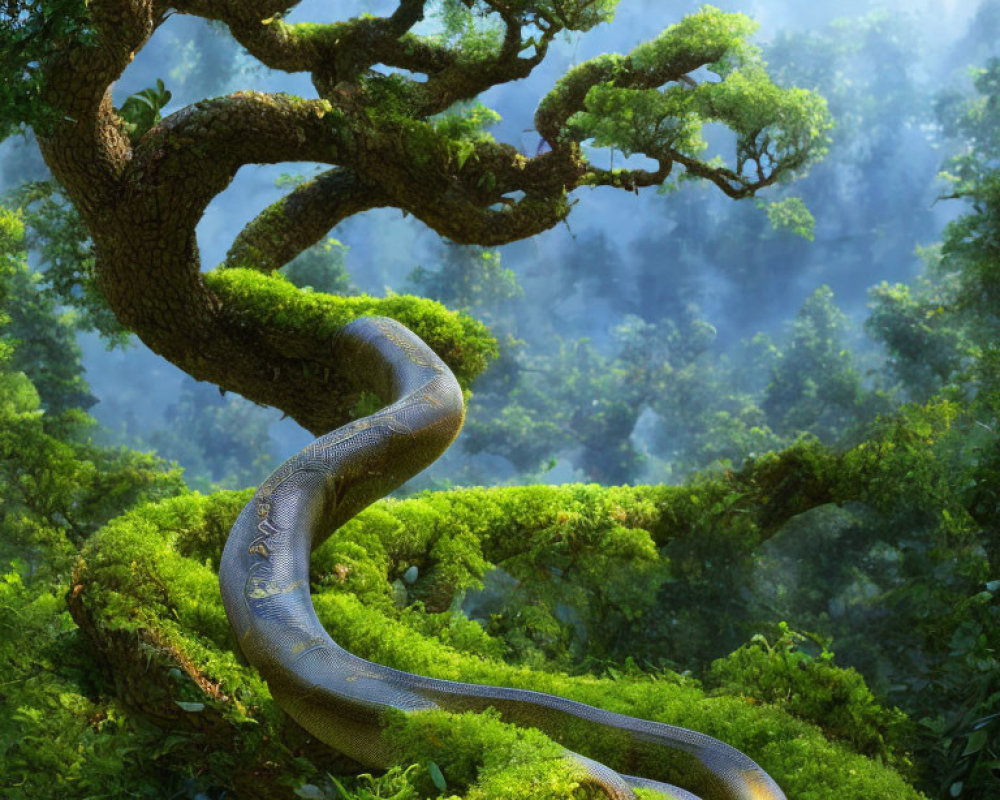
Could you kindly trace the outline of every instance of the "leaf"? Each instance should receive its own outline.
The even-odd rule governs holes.
[[[134,141],[140,137],[161,119],[160,110],[170,102],[172,95],[164,86],[162,79],[157,79],[156,86],[145,89],[128,97],[117,111],[130,129],[130,136]]]
[[[485,188],[486,191],[491,191],[495,188],[496,182],[496,175],[491,171],[487,171],[481,176],[477,182],[477,188]]]
[[[175,701],[176,703],[181,709],[190,713],[194,713],[202,711],[205,707],[204,703],[196,702]]]
[[[326,796],[324,792],[318,787],[312,784],[307,783],[295,789],[294,794],[306,800],[323,800]]]
[[[446,781],[440,768],[435,762],[431,761],[428,765],[428,771],[433,783],[441,792],[445,792],[447,789]]]
[[[769,202],[758,201],[757,206],[766,210],[770,222],[774,230],[786,230],[809,241],[814,241],[814,234],[815,220],[800,197],[789,197],[782,200]]]
[[[461,170],[468,159],[474,152],[475,148],[473,144],[469,142],[459,142],[457,145],[457,152],[456,157],[458,170]]]
[[[974,731],[968,738],[968,741],[962,755],[967,756],[972,755],[980,751],[986,743],[987,739],[987,731],[982,729]]]

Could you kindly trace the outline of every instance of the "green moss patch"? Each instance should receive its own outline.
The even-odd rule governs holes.
[[[381,298],[364,295],[348,297],[301,291],[280,273],[265,274],[251,269],[229,268],[204,274],[205,283],[223,299],[227,315],[231,315],[233,324],[268,331],[286,343],[302,340],[315,342],[330,339],[346,324],[361,316],[376,315],[390,317],[400,322],[426,342],[448,365],[465,389],[498,353],[496,341],[483,324],[462,313],[449,310],[436,301],[411,296],[397,295]]]
[[[378,503],[347,524],[314,554],[313,588],[316,610],[336,641],[364,658],[428,676],[551,692],[619,712],[692,728],[718,737],[753,756],[795,800],[917,800],[920,796],[895,771],[854,751],[849,740],[829,741],[818,726],[747,694],[742,686],[709,697],[692,680],[642,675],[613,679],[567,675],[541,659],[506,664],[507,645],[455,611],[455,599],[476,586],[493,563],[542,585],[546,552],[597,564],[599,570],[657,567],[662,541],[699,535],[700,527],[677,525],[693,493],[710,494],[705,487],[642,487],[618,489],[574,486],[458,490]],[[216,565],[230,526],[252,491],[184,496],[141,508],[111,522],[87,545],[76,573],[71,601],[74,616],[99,648],[125,703],[200,744],[188,754],[221,785],[233,786],[243,796],[257,796],[265,790],[283,797],[296,782],[335,768],[314,752],[303,755],[301,735],[276,707],[261,679],[234,654],[217,586]],[[493,714],[453,714],[435,712],[395,718],[388,730],[403,765],[422,764],[411,776],[422,793],[440,791],[478,800],[503,797],[584,798],[591,792],[563,755],[563,747],[656,777],[671,769],[581,723],[565,725],[566,739],[557,746],[539,732],[517,729]],[[597,577],[580,567],[582,586],[599,588]],[[257,775],[258,790],[247,790],[245,779]],[[752,540],[759,532],[751,524],[744,532]]]

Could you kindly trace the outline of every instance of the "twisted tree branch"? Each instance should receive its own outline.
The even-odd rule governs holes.
[[[486,116],[449,109],[494,85],[529,75],[561,29],[586,30],[607,17],[609,6],[577,0],[537,3],[520,0],[483,0],[504,26],[502,38],[488,51],[462,49],[464,38],[426,37],[412,32],[426,11],[426,0],[399,0],[390,16],[321,24],[289,24],[280,18],[290,0],[92,0],[83,18],[97,30],[93,43],[59,40],[43,58],[44,99],[57,113],[57,125],[38,136],[45,160],[78,209],[94,240],[97,281],[115,314],[153,349],[192,375],[284,410],[311,430],[328,430],[343,422],[356,399],[331,397],[326,380],[339,369],[321,313],[309,325],[294,307],[311,311],[315,298],[279,296],[288,286],[249,271],[228,269],[203,277],[195,229],[207,205],[244,165],[300,160],[336,167],[265,210],[237,236],[224,264],[271,272],[317,241],[345,217],[376,206],[397,206],[456,242],[495,246],[539,233],[567,217],[571,191],[581,185],[609,185],[627,189],[663,182],[675,162],[739,198],[808,163],[823,122],[815,108],[774,88],[762,111],[740,106],[740,87],[761,88],[746,77],[726,94],[692,82],[687,73],[731,55],[739,62],[747,20],[708,9],[627,56],[603,56],[572,69],[541,102],[535,126],[552,150],[529,157],[485,134]],[[161,120],[133,143],[112,106],[110,87],[170,9],[222,21],[248,50],[269,67],[310,72],[320,100],[245,92],[199,102]],[[730,124],[742,138],[735,171],[700,162],[684,144],[671,150],[673,109]],[[586,162],[580,142],[596,136],[576,123],[587,113],[591,128],[609,130],[659,162],[658,170],[601,170]],[[616,94],[605,117],[587,107],[592,90],[614,93],[619,88],[653,92],[653,124],[634,132]],[[682,83],[702,106],[666,92],[661,130],[656,90],[670,83]],[[463,358],[459,335],[433,344]],[[377,73],[379,63],[426,76]],[[743,175],[743,165],[759,167],[755,180]],[[782,120],[801,120],[789,135]]]
[[[390,200],[376,184],[364,180],[349,170],[338,168],[327,172],[298,187],[285,197],[267,208],[246,226],[236,238],[226,257],[223,267],[243,267],[269,272],[280,268],[321,239],[343,219],[366,210],[390,204]]]
[[[140,142],[125,174],[125,182],[137,192],[157,192],[167,202],[175,201],[179,193],[184,197],[184,207],[177,220],[193,228],[210,200],[227,186],[242,165],[288,161],[312,161],[335,163],[347,159],[345,152],[350,140],[343,115],[324,100],[304,100],[286,95],[273,95],[256,92],[238,92],[231,95],[197,103],[167,117],[147,133]]]

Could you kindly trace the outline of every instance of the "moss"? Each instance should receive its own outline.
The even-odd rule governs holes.
[[[160,764],[197,772],[212,784],[238,786],[244,778],[268,773],[273,778],[300,775],[303,766],[290,756],[288,725],[271,699],[266,686],[253,670],[246,669],[232,649],[228,625],[220,599],[215,564],[236,513],[250,495],[226,492],[207,498],[194,494],[176,498],[174,502],[146,506],[113,521],[89,542],[76,569],[69,603],[73,616],[97,647],[107,680],[131,710],[182,737],[182,743]],[[219,513],[227,515],[224,529],[216,525]],[[251,791],[240,796],[259,796]]]
[[[825,738],[819,728],[780,709],[743,696],[706,696],[691,681],[579,677],[499,661],[503,644],[443,610],[422,620],[420,604],[401,611],[393,604],[392,583],[414,565],[419,574],[409,590],[445,608],[466,588],[477,586],[488,565],[562,544],[579,552],[640,563],[657,555],[650,542],[669,535],[659,529],[693,493],[710,496],[708,487],[646,487],[604,489],[594,486],[456,490],[403,501],[385,500],[364,511],[321,547],[314,557],[314,601],[318,613],[336,641],[361,656],[408,671],[444,678],[547,691],[624,713],[681,725],[715,735],[752,755],[797,800],[919,798],[894,771]],[[166,727],[181,731],[193,744],[184,755],[220,785],[238,786],[238,775],[266,776],[255,791],[240,785],[240,796],[257,796],[296,775],[316,774],[316,760],[295,760],[289,751],[295,735],[258,677],[234,655],[217,588],[215,567],[231,522],[251,495],[250,490],[206,496],[189,495],[139,509],[110,523],[88,545],[78,569],[73,612],[110,664],[121,696]],[[451,791],[461,790],[467,798],[586,796],[557,746],[538,734],[514,728],[494,715],[438,713],[395,719],[389,733],[403,763],[437,764]],[[565,746],[619,767],[668,779],[684,769],[575,722],[564,726]],[[688,531],[675,528],[670,536],[698,535],[697,525]]]
[[[443,305],[429,299],[398,295],[382,298],[368,296],[344,297],[301,291],[280,274],[264,274],[250,269],[233,268],[205,273],[204,279],[209,288],[224,300],[226,310],[233,318],[233,324],[270,331],[272,336],[290,339],[329,340],[348,322],[365,315],[382,315],[398,320],[425,341],[450,367],[463,386],[467,387],[497,354],[497,343],[483,324],[466,315],[446,309]]]
[[[0,608],[4,621],[0,650],[0,795],[11,800],[63,800],[80,797],[151,797],[174,796],[189,777],[181,770],[171,776],[156,768],[156,759],[183,751],[188,741],[182,734],[164,739],[163,732],[139,717],[127,713],[118,700],[103,698],[95,686],[96,666],[87,654],[82,635],[68,615],[63,597],[43,582],[26,578],[28,570],[4,568],[0,578]]]
[[[317,600],[317,612],[336,640],[352,651],[397,668],[441,678],[515,687],[557,694],[611,710],[704,731],[749,753],[779,781],[790,797],[835,798],[919,798],[897,773],[825,739],[815,726],[793,719],[779,709],[735,697],[708,698],[693,686],[643,680],[605,680],[548,673],[503,665],[481,658],[463,655],[373,612],[350,596],[328,595]],[[560,744],[624,770],[676,781],[677,775],[662,774],[663,762],[637,761],[627,741],[612,742],[606,734],[595,735],[586,724],[561,724]]]
[[[754,56],[755,50],[745,41],[757,30],[758,24],[743,14],[723,12],[710,6],[705,6],[697,12],[687,16],[678,23],[667,28],[653,40],[641,44],[630,53],[630,58],[637,69],[651,69],[660,68],[664,65],[681,65],[695,54],[699,62],[717,63],[726,56],[743,61]]]
[[[526,729],[503,723],[496,712],[454,714],[441,711],[430,711],[408,715],[394,713],[385,736],[404,761],[436,766],[448,792],[461,791],[468,800],[484,800],[496,797],[522,797],[534,800],[563,800],[571,798],[597,797],[582,788],[583,770],[568,759],[564,748],[534,729]],[[434,785],[429,776],[418,775],[418,788],[433,795]]]
[[[761,635],[723,659],[714,661],[706,681],[720,693],[742,696],[779,706],[795,716],[818,725],[828,736],[842,740],[856,751],[902,768],[909,766],[901,745],[903,737],[910,727],[906,717],[900,710],[886,708],[878,704],[858,672],[836,666],[833,655],[824,645],[816,657],[801,647],[809,638],[790,629],[782,622],[773,645]]]

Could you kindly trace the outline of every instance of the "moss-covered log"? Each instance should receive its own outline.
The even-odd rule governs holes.
[[[537,554],[578,558],[607,575],[619,566],[641,576],[667,543],[701,535],[707,525],[721,525],[736,546],[752,548],[776,521],[822,499],[786,489],[783,516],[771,502],[766,525],[740,509],[772,494],[780,464],[686,487],[603,488],[590,486],[469,489],[380,502],[353,519],[313,555],[313,588],[316,610],[336,641],[358,655],[405,670],[442,678],[548,691],[607,708],[704,731],[744,750],[778,780],[792,798],[891,800],[920,797],[897,773],[827,739],[818,728],[775,707],[737,696],[706,696],[688,679],[570,677],[545,664],[504,663],[505,645],[451,608],[463,591],[477,586],[491,564],[525,575],[553,565]],[[287,756],[290,750],[305,753],[302,735],[286,722],[253,670],[239,664],[217,590],[216,565],[231,524],[251,491],[186,496],[144,507],[112,522],[85,548],[69,597],[72,614],[94,643],[124,701],[163,726],[191,737],[188,766],[244,797],[291,797],[290,783],[311,771]],[[470,798],[569,798],[574,788],[543,739],[508,726],[494,716],[446,715],[435,713],[400,722],[394,733],[401,764],[436,762],[450,787]],[[621,750],[581,728],[567,730],[567,745],[629,772],[642,754]],[[585,569],[577,573],[582,586],[588,582]]]

